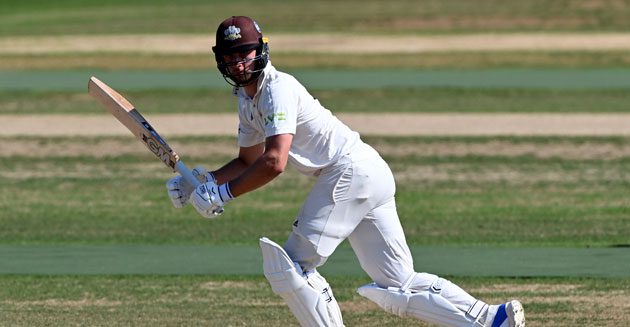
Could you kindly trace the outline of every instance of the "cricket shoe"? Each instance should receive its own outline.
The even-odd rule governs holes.
[[[525,327],[525,319],[524,310],[522,304],[517,300],[512,300],[499,306],[492,323],[489,327]]]

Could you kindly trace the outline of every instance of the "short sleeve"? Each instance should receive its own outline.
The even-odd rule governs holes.
[[[238,128],[238,147],[248,147],[264,142],[264,136],[260,134],[260,133],[250,126],[246,124],[241,121]]]
[[[279,85],[270,93],[266,103],[261,113],[262,114],[265,137],[282,134],[295,134],[297,123],[297,116],[299,105],[299,101],[294,89],[290,88],[285,85]]]

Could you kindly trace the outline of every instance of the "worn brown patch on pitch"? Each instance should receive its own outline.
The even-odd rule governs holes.
[[[494,165],[487,167],[476,167],[473,171],[468,164],[448,164],[429,164],[404,166],[392,165],[396,180],[401,183],[407,183],[411,182],[426,183],[451,181],[458,182],[503,182],[532,184],[540,182],[581,182],[616,181],[630,181],[630,176],[623,170],[619,169],[597,170],[577,170],[569,171],[560,169],[532,170],[527,170],[517,167],[513,167],[508,164],[502,165]]]
[[[627,322],[630,317],[630,293],[622,290],[608,291],[594,291],[585,289],[576,284],[513,284],[509,283],[468,288],[470,293],[478,295],[489,303],[500,303],[511,299],[506,297],[499,297],[490,295],[500,293],[515,295],[522,302],[525,308],[526,315],[530,321],[546,321],[545,325],[564,326],[583,325],[583,322],[596,317],[599,325],[615,326],[623,322]],[[569,316],[565,310],[557,313],[546,310],[527,310],[532,306],[542,307],[560,305],[570,307],[572,312]]]
[[[630,145],[612,142],[591,142],[577,143],[568,141],[532,142],[512,142],[508,140],[491,140],[484,142],[435,141],[423,143],[401,142],[393,144],[378,139],[371,144],[383,155],[389,157],[440,157],[491,156],[512,157],[527,156],[537,158],[557,158],[573,160],[612,160],[630,157]],[[584,170],[546,169],[542,171],[534,169],[524,169],[509,164],[485,166],[476,166],[472,170],[468,164],[449,163],[431,164],[396,164],[396,160],[389,159],[398,181],[407,183],[412,182],[430,183],[443,181],[510,182],[522,183],[553,182],[598,181],[604,180],[630,181],[630,176],[620,169],[594,170]],[[142,144],[131,138],[87,138],[34,139],[30,138],[3,138],[0,158],[20,157],[31,158],[43,158],[56,157],[60,158],[85,157],[97,158],[145,155],[147,159],[151,156]],[[0,172],[0,177],[17,179],[39,177],[60,177],[87,178],[96,176],[113,177],[130,173],[137,177],[163,177],[168,175],[168,170],[158,160],[152,161],[120,163],[123,170],[112,170],[110,165],[103,163],[82,163],[78,161],[61,165],[46,161],[39,161]],[[192,166],[207,162],[210,158],[230,158],[236,156],[238,150],[235,140],[227,139],[215,140],[191,140],[170,142],[186,162]],[[294,182],[300,185],[306,185],[311,180],[300,175]]]
[[[205,283],[204,283],[199,286],[200,289],[208,290],[229,289],[250,289],[258,287],[257,283],[253,282],[243,281],[210,281]]]
[[[486,142],[467,142],[449,141],[412,144],[408,143],[392,144],[377,141],[371,143],[381,154],[389,156],[407,156],[412,155],[424,157],[435,156],[453,156],[457,157],[468,156],[502,156],[506,157],[529,156],[540,158],[558,158],[574,160],[586,160],[590,159],[609,160],[624,158],[630,156],[630,144],[622,144],[599,142],[590,142],[578,143],[567,141],[552,141],[547,143],[535,142],[517,142],[497,140],[491,140]]]
[[[377,304],[366,299],[362,298],[357,298],[352,300],[339,302],[339,305],[342,311],[355,312],[360,312],[380,310]]]
[[[589,321],[592,317],[596,317],[598,321],[597,325],[617,326],[624,325],[630,318],[630,294],[618,292],[601,292],[584,295],[579,295],[571,294],[555,296],[552,295],[527,297],[524,302],[526,313],[531,321],[541,321],[556,320],[564,322],[565,324],[571,321],[575,321],[575,325],[582,325],[584,321]],[[554,315],[554,312],[527,312],[527,304],[554,305],[560,303],[570,306],[575,313],[567,317],[566,313],[561,313]],[[548,325],[555,325],[553,322]]]
[[[445,17],[429,18],[425,17],[417,18],[400,18],[392,20],[386,23],[397,29],[425,29],[452,30],[453,28],[486,30],[488,29],[511,30],[517,28],[539,28],[543,27],[550,28],[562,28],[573,29],[594,23],[595,19],[585,17],[581,18],[555,17],[552,19],[546,19],[539,17],[532,16],[526,17],[498,17]],[[489,38],[486,44],[491,44],[492,40]]]
[[[73,308],[96,307],[112,307],[121,306],[123,303],[120,301],[115,301],[104,299],[88,299],[74,300],[52,299],[45,299],[47,300],[27,301],[3,301],[2,303],[9,305],[20,307],[27,307],[38,306],[60,308]]]
[[[16,139],[4,140],[0,157],[11,157],[16,156],[32,158],[57,157],[74,157],[81,156],[98,158],[130,155],[145,152],[149,155],[145,147],[138,141],[130,137],[129,139],[118,139],[104,138],[100,139],[84,138],[49,140],[23,139]],[[187,157],[191,157],[236,155],[239,152],[235,141],[214,140],[212,141],[188,141],[184,142],[172,141],[168,141],[171,146],[176,152],[181,153]]]
[[[498,292],[521,293],[537,293],[535,294],[551,293],[568,292],[577,290],[580,286],[576,284],[497,284],[491,285],[470,288],[471,293],[493,293]]]
[[[506,157],[529,156],[540,158],[558,158],[574,160],[612,160],[630,157],[630,144],[598,142],[590,142],[578,143],[567,141],[555,141],[547,143],[533,142],[516,142],[497,140],[491,140],[486,142],[468,142],[446,141],[441,142],[417,143],[403,142],[396,144],[392,144],[381,141],[370,142],[382,155],[398,157],[413,155],[423,157],[438,156],[502,156]],[[137,154],[141,151],[145,151],[144,146],[133,139],[121,139],[105,138],[99,139],[85,138],[49,140],[45,141],[34,139],[6,138],[3,142],[0,157],[10,157],[15,156],[35,158],[52,157],[67,157],[84,156],[97,158]],[[179,153],[187,157],[226,156],[236,156],[238,152],[238,147],[235,140],[223,139],[224,140],[174,141],[168,142]]]

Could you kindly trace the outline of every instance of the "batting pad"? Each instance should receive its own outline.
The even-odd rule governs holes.
[[[383,288],[373,283],[362,286],[357,291],[360,295],[365,297],[377,304],[386,311],[402,317],[411,316],[425,321],[443,326],[464,327],[483,326],[479,318],[484,318],[488,306],[481,301],[473,300],[472,305],[464,304],[470,302],[465,299],[473,299],[467,293],[448,281],[431,274],[421,273],[415,273],[399,288],[395,287]]]
[[[271,286],[273,292],[281,296],[302,326],[312,327],[325,326],[343,326],[340,310],[331,292],[327,292],[330,288],[323,278],[318,273],[314,271],[313,283],[308,283],[306,278],[298,264],[294,263],[282,247],[264,236],[259,241],[263,256],[263,271]],[[317,291],[311,284],[322,288]]]

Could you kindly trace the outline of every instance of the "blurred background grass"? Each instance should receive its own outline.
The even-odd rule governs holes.
[[[271,33],[280,32],[305,33],[322,32],[327,33],[390,34],[495,32],[550,31],[627,31],[630,25],[627,19],[630,9],[626,1],[540,0],[516,1],[484,0],[459,1],[455,0],[431,0],[419,2],[410,0],[374,1],[340,1],[327,0],[314,2],[304,0],[279,2],[270,0],[229,2],[219,1],[182,0],[175,2],[164,0],[140,0],[132,1],[116,0],[98,1],[64,0],[52,2],[43,0],[20,1],[16,0],[4,0],[0,8],[0,32],[5,35],[117,34],[142,33],[214,33],[217,23],[232,15],[245,15],[255,17],[265,30]]]
[[[0,123],[5,114],[104,114],[82,88],[59,89],[70,77],[98,72],[121,76],[135,71],[146,79],[157,71],[172,87],[120,90],[146,114],[234,112],[235,104],[229,88],[216,73],[210,50],[216,25],[229,15],[252,15],[271,38],[272,61],[279,69],[308,74],[329,71],[331,81],[341,74],[401,73],[413,76],[462,72],[462,82],[497,72],[533,73],[542,72],[571,77],[573,83],[605,71],[624,76],[630,64],[630,50],[597,50],[465,51],[413,53],[337,54],[274,51],[273,35],[297,35],[307,39],[314,34],[339,35],[381,36],[451,36],[477,34],[558,33],[596,37],[602,33],[628,33],[630,1],[479,1],[237,1],[27,1],[5,0],[0,3],[0,42],[46,39],[80,35],[95,37],[107,35],[165,34],[202,36],[208,38],[208,53],[152,53],[144,51],[112,51],[38,53],[0,51]],[[455,248],[626,248],[630,242],[630,214],[628,137],[378,137],[365,136],[391,164],[398,183],[398,207],[410,245]],[[0,246],[43,245],[240,245],[253,246],[262,234],[281,242],[288,234],[292,220],[312,181],[291,170],[259,192],[249,194],[230,204],[223,218],[210,222],[200,219],[190,207],[179,212],[169,207],[162,185],[171,175],[129,136],[98,138],[1,136],[0,145]],[[0,277],[0,325],[132,324],[137,325],[287,325],[288,310],[273,295],[262,278],[238,276],[32,276],[4,275]],[[627,87],[605,80],[589,80],[590,88],[531,86],[477,87],[446,86],[439,84],[348,89],[314,88],[311,92],[334,112],[497,112],[626,113],[630,107]],[[513,296],[523,299],[532,325],[623,325],[628,324],[629,278],[476,278],[452,276],[458,283],[489,301],[500,301]],[[331,278],[349,325],[416,325],[416,321],[391,317],[359,298],[352,289],[368,279],[361,277]],[[236,154],[234,137],[165,137],[190,163],[215,167]],[[170,77],[191,73],[206,74],[214,87],[199,85],[183,87]]]

